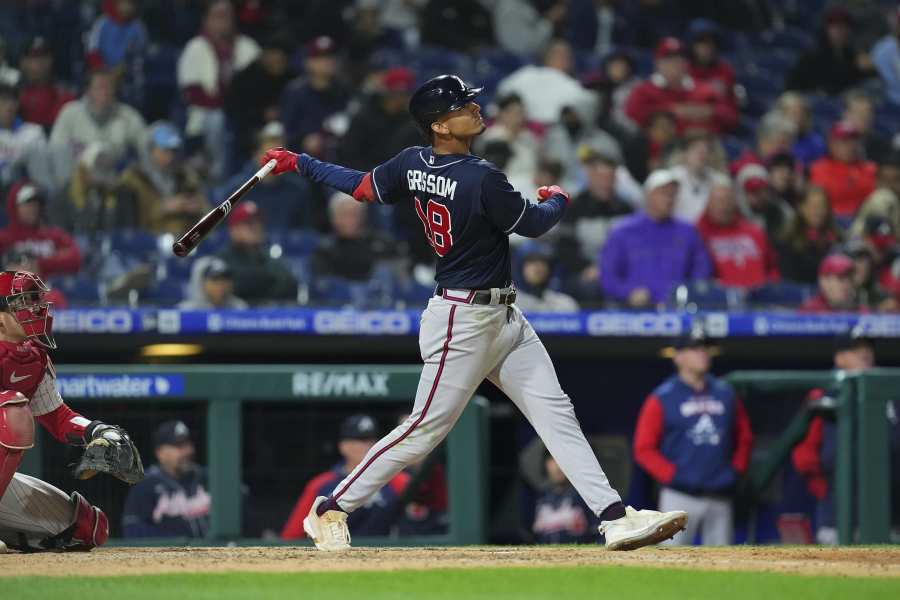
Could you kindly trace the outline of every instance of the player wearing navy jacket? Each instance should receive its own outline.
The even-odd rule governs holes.
[[[662,486],[659,502],[661,511],[671,506],[683,506],[692,514],[691,525],[672,540],[676,544],[691,544],[697,531],[701,530],[702,542],[707,545],[730,545],[733,531],[733,515],[731,497],[739,477],[745,472],[748,465],[752,443],[750,424],[742,403],[728,384],[710,374],[710,342],[701,328],[696,328],[680,338],[675,345],[673,359],[678,372],[659,386],[647,397],[639,415],[634,440],[635,461]]]
[[[570,197],[556,185],[537,190],[538,203],[529,201],[511,187],[504,174],[492,164],[470,153],[471,143],[485,128],[479,105],[474,100],[482,88],[472,88],[455,75],[443,75],[427,81],[411,96],[410,112],[431,145],[409,148],[368,172],[352,170],[281,149],[270,149],[261,161],[276,160],[275,174],[293,172],[351,195],[358,201],[383,203],[412,202],[422,222],[424,234],[438,257],[436,293],[422,315],[419,342],[424,365],[411,416],[372,447],[361,463],[326,497],[317,497],[304,521],[304,528],[320,550],[344,550],[351,544],[346,515],[359,507],[406,466],[422,458],[444,439],[478,386],[486,378],[500,387],[528,418],[579,493],[599,519],[609,549],[632,549],[664,540],[686,526],[687,514],[680,510],[665,514],[625,507],[607,479],[580,428],[569,397],[562,391],[547,352],[515,303],[516,292],[512,285],[508,234],[539,237],[560,221]]]

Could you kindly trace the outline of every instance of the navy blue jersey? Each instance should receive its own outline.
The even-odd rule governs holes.
[[[446,288],[481,289],[506,286],[512,283],[508,235],[514,232],[529,237],[538,237],[561,219],[567,200],[559,193],[540,204],[530,202],[511,187],[505,175],[489,162],[470,154],[434,155],[432,147],[409,147],[386,162],[365,173],[322,162],[302,154],[298,160],[298,171],[305,176],[350,194],[358,200],[385,203],[412,202],[422,222],[423,232],[438,257],[436,278],[439,285]]]

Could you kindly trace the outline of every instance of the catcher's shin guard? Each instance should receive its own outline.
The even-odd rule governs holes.
[[[0,498],[4,494],[23,457],[24,451],[33,447],[34,439],[34,425],[33,416],[28,405],[28,399],[20,393],[12,391],[0,392]]]
[[[74,524],[64,533],[71,533],[70,541],[63,546],[65,550],[80,551],[87,551],[102,545],[107,541],[109,534],[109,527],[108,520],[104,512],[97,507],[92,505],[78,492],[73,492],[71,497],[75,508]]]

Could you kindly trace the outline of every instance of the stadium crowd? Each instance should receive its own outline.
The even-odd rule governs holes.
[[[432,293],[434,259],[413,206],[366,206],[295,176],[266,178],[189,260],[177,259],[168,251],[177,236],[254,172],[265,149],[280,145],[366,171],[410,145],[424,144],[406,110],[411,93],[426,78],[448,71],[486,88],[480,100],[490,118],[475,151],[505,171],[514,187],[530,198],[540,185],[560,184],[574,198],[562,222],[537,243],[513,236],[515,276],[524,310],[571,311],[584,307],[786,307],[809,311],[899,311],[900,305],[900,10],[895,2],[859,0],[853,2],[740,0],[735,2],[578,0],[255,0],[194,2],[187,0],[18,0],[0,5],[0,184],[7,206],[0,218],[0,250],[6,267],[33,269],[56,286],[56,306],[110,304],[240,308],[265,304],[309,304],[390,307],[419,304]]]

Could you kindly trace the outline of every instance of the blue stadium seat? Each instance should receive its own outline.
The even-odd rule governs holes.
[[[151,304],[161,306],[173,306],[185,298],[186,289],[188,284],[188,280],[172,277],[168,277],[157,282],[155,286],[142,292],[140,296],[140,302],[143,304]]]
[[[221,226],[212,231],[199,245],[190,256],[196,257],[214,254],[223,248],[228,242],[228,236],[227,227]]]
[[[474,58],[473,69],[473,73],[477,78],[490,77],[503,77],[521,67],[526,62],[523,58],[515,54],[499,48],[482,49]],[[480,78],[475,84],[481,85]]]
[[[158,244],[156,236],[139,230],[120,230],[108,234],[104,244],[108,249],[108,251],[118,253],[125,257],[132,258],[147,259],[154,256],[158,253]]]
[[[277,244],[281,247],[282,251],[285,256],[304,257],[311,255],[319,245],[320,241],[320,237],[318,233],[314,231],[302,230],[289,230],[282,232],[274,232],[269,235],[269,241],[272,245]]]
[[[758,40],[766,46],[791,50],[797,52],[802,52],[812,48],[815,44],[815,37],[809,32],[805,30],[793,27],[787,27],[783,29],[773,29],[764,31],[759,35]]]
[[[742,140],[734,136],[722,136],[720,140],[727,156],[729,161],[731,161],[737,158],[741,155],[748,144]]]
[[[48,282],[51,288],[58,289],[66,298],[70,306],[77,307],[77,306],[94,305],[100,303],[100,295],[96,278],[91,274],[87,273],[83,273],[78,275],[55,278]]]
[[[789,308],[798,306],[815,294],[815,286],[786,281],[763,285],[750,291],[748,295],[748,304],[754,308],[777,307]]]

